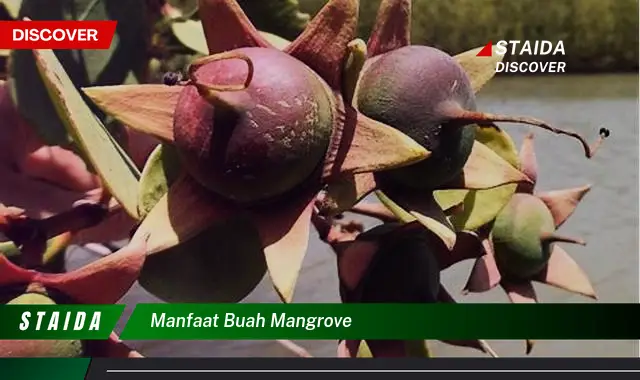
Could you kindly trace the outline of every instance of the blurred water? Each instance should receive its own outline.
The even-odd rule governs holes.
[[[600,126],[611,128],[612,134],[596,158],[590,161],[584,157],[581,146],[575,140],[543,131],[536,132],[536,146],[540,169],[539,190],[561,189],[591,183],[595,186],[562,229],[566,234],[586,238],[588,246],[567,246],[567,250],[590,276],[602,303],[638,302],[638,213],[638,75],[603,75],[599,76],[557,76],[530,78],[497,78],[480,93],[478,102],[480,109],[491,112],[535,116],[561,127],[570,127],[594,139]],[[263,341],[149,342],[132,342],[144,354],[150,356],[285,356],[291,355],[275,342]],[[296,302],[339,302],[334,255],[314,234],[295,295]],[[536,346],[532,356],[638,356],[638,341],[544,341]],[[459,293],[469,272],[471,263],[464,262],[444,272],[444,283],[454,295]],[[537,286],[542,302],[592,302],[583,298],[542,286]],[[268,280],[264,281],[244,302],[279,302]],[[316,356],[335,356],[335,341],[307,341],[299,342]],[[524,349],[523,341],[491,342],[501,356],[522,356]],[[506,296],[498,289],[489,293],[458,298],[458,302],[506,302]],[[74,268],[96,258],[90,252],[79,248],[68,251],[68,266]],[[128,305],[127,314],[136,302],[156,302],[154,298],[136,286],[121,302]],[[433,347],[437,356],[479,356],[476,352],[435,343]],[[529,127],[503,124],[519,145]],[[477,316],[474,324],[492,316]],[[370,226],[375,221],[362,219]]]

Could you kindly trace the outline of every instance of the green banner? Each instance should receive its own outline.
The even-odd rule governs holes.
[[[124,311],[125,305],[19,305],[0,305],[0,339],[34,340],[63,339],[92,340],[102,340],[107,339]]]
[[[640,304],[377,304],[138,304],[121,335],[126,340],[154,340],[317,339],[438,339],[444,340],[475,339],[640,339]]]
[[[68,358],[61,359],[57,358],[0,358],[0,376],[4,379],[10,380],[14,379],[27,380],[80,380],[84,379],[90,362],[90,358],[76,358],[72,359]]]

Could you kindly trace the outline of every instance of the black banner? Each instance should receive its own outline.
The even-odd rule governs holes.
[[[470,375],[493,379],[500,378],[519,379],[540,378],[548,374],[558,374],[562,375],[575,374],[581,379],[610,379],[613,374],[617,378],[640,379],[640,359],[605,359],[601,358],[571,359],[550,358],[540,359],[528,358],[506,359],[472,358],[458,359],[448,358],[426,359],[343,359],[327,358],[299,359],[232,358],[218,359],[92,359],[85,379],[92,380],[153,380],[176,379],[182,380],[201,379],[248,379],[266,376],[275,377],[279,380],[290,379],[340,379],[344,378],[389,379],[395,380],[400,378],[441,379]]]

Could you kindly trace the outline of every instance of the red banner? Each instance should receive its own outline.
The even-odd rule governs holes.
[[[109,49],[114,35],[117,23],[116,21],[0,21],[0,49]]]

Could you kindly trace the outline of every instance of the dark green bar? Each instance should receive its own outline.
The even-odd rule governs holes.
[[[123,339],[193,340],[232,339],[441,339],[445,340],[466,339],[640,339],[640,304],[634,304],[402,304],[138,304],[121,335]],[[319,327],[309,330],[304,327],[276,327],[271,325],[273,313],[285,313],[287,317],[318,317],[351,318],[352,322],[349,327]],[[225,313],[233,313],[238,317],[256,317],[258,313],[265,318],[264,327],[224,327]],[[187,317],[191,314],[191,327],[167,327],[169,317]],[[219,316],[218,327],[194,327],[197,317],[214,317]],[[165,327],[151,327],[153,313],[158,319],[165,312]]]
[[[0,372],[2,379],[11,380],[15,379],[26,380],[80,380],[84,379],[90,362],[88,358],[63,359],[53,358],[4,358],[0,360]]]
[[[17,339],[21,340],[32,339],[67,339],[90,340],[102,340],[107,339],[114,328],[124,309],[125,305],[19,305],[0,305],[0,339]],[[84,323],[79,330],[75,330],[76,317],[80,316],[79,312],[85,312]],[[97,329],[89,329],[96,313],[99,313],[99,320],[95,318]],[[51,322],[55,312],[59,312],[58,317],[57,329],[53,329],[56,324]],[[70,317],[69,322],[65,330],[65,323],[68,312]],[[39,317],[42,316],[39,329],[37,325]],[[29,324],[24,324],[26,319]]]

